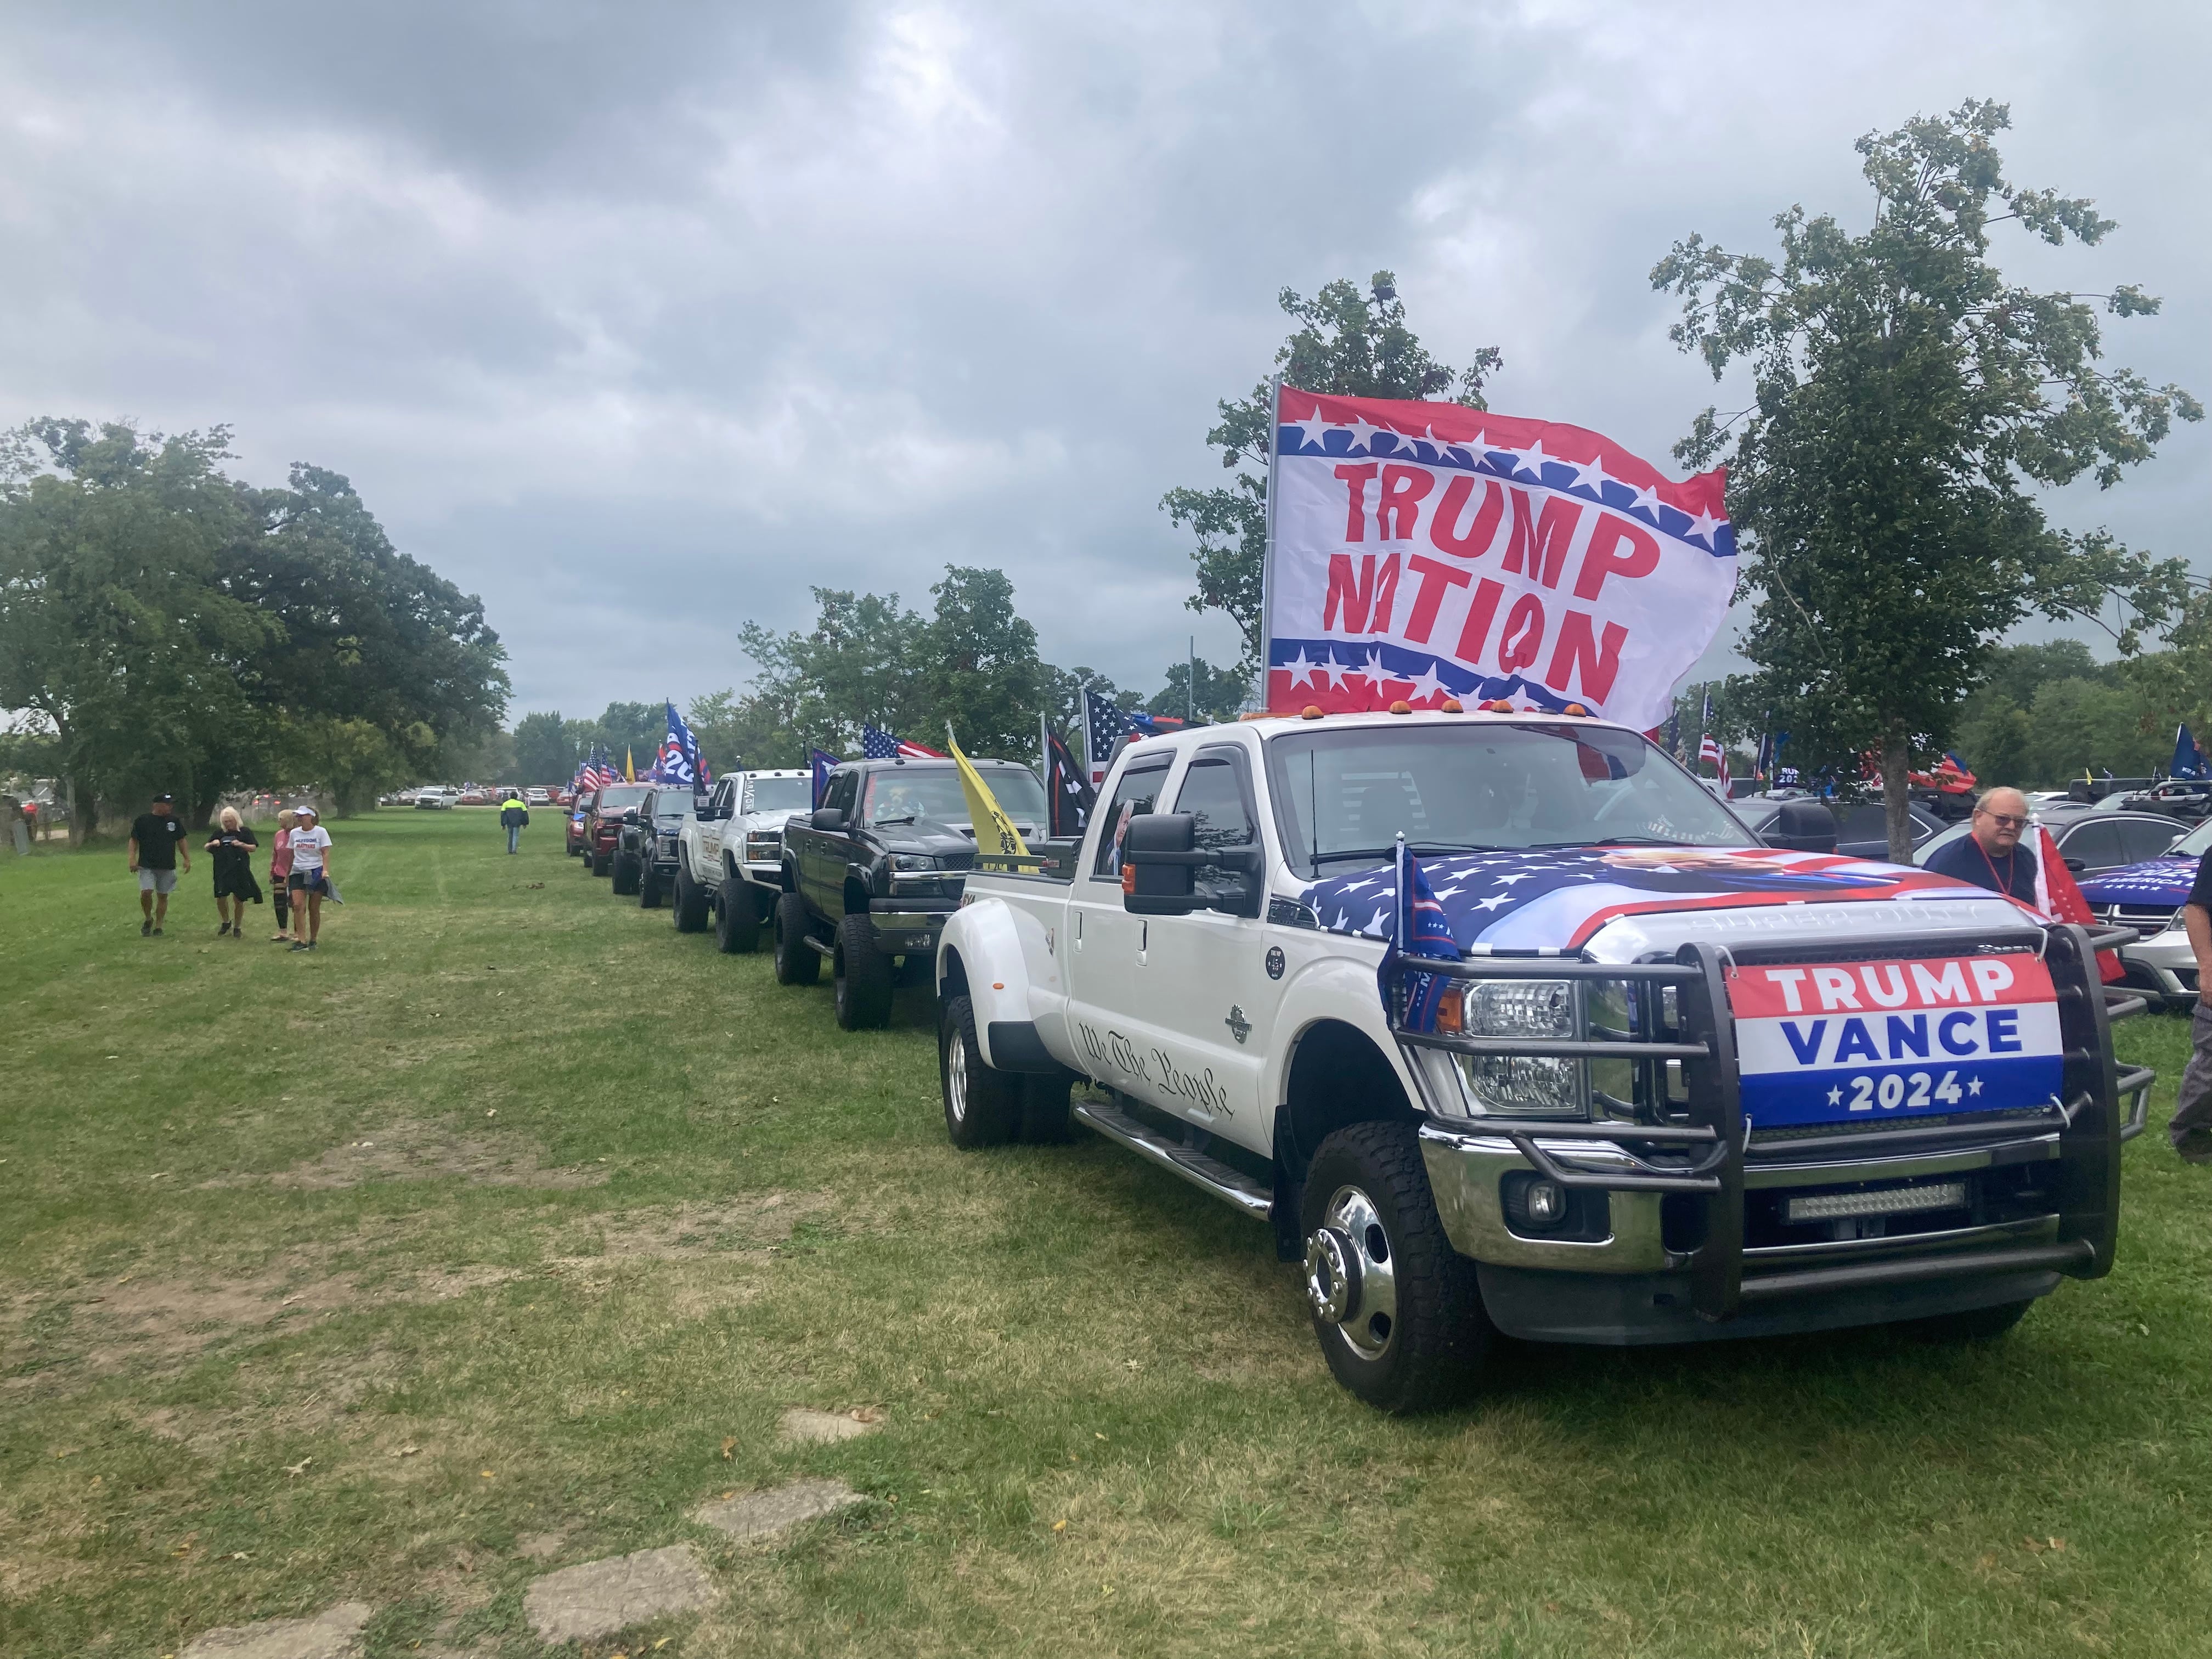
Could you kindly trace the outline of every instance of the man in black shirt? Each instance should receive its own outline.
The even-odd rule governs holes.
[[[2168,1126],[2169,1142],[2184,1159],[2197,1164],[2212,1163],[2212,1006],[2205,1000],[2212,995],[2212,852],[2203,855],[2181,916],[2197,966],[2199,1000],[2192,1013],[2192,1053],[2179,1085],[2176,1109]]]
[[[2020,843],[2030,820],[2027,799],[2018,790],[1999,787],[1984,793],[1976,805],[1968,834],[1937,850],[1924,864],[1927,870],[2033,904],[2037,902],[2036,884],[2038,870],[2035,853]]]
[[[168,896],[175,887],[179,857],[185,874],[190,872],[189,852],[183,843],[184,826],[174,813],[173,796],[163,793],[154,799],[150,810],[133,821],[128,846],[128,867],[139,878],[142,908],[142,936],[161,934]]]

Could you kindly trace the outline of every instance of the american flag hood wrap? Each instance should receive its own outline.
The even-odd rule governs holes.
[[[2182,905],[2188,899],[2198,867],[2198,860],[2192,856],[2175,857],[2168,856],[2100,873],[2080,882],[2083,897],[2092,904]]]
[[[1904,1118],[2039,1106],[2051,1099],[2061,1080],[2061,1049],[2054,983],[2039,957],[2033,952],[1989,957],[1941,956],[1874,963],[1754,964],[1730,975],[1728,992],[1737,1036],[1742,1108],[1755,1127]],[[1628,916],[1781,905],[1991,898],[1980,889],[1921,870],[1863,860],[1774,849],[1632,847],[1505,851],[1423,856],[1419,867],[1462,953],[1545,950],[1576,953],[1612,921]],[[1314,883],[1303,895],[1326,929],[1389,939],[1396,896],[1393,872],[1388,867]]]
[[[1474,946],[1578,950],[1607,923],[1625,915],[1795,903],[1949,898],[1980,890],[1932,872],[1871,860],[1776,849],[1620,847],[1423,854],[1419,863],[1462,951]],[[1318,880],[1301,894],[1325,930],[1382,938],[1390,931],[1395,878],[1386,866]]]

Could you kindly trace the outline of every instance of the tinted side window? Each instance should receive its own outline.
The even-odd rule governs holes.
[[[825,806],[835,807],[845,812],[849,818],[853,811],[858,791],[860,775],[852,771],[836,775],[830,783],[823,803]]]
[[[2124,858],[2129,864],[2160,857],[2172,844],[2180,826],[2166,827],[2154,823],[2128,823],[2119,826]]]
[[[2061,849],[2063,858],[2081,861],[2085,867],[2093,871],[2113,866],[2122,861],[2118,825],[2108,823],[2085,823],[2066,839]]]
[[[1194,816],[1194,843],[1200,851],[1250,846],[1258,837],[1249,805],[1242,753],[1233,749],[1202,750],[1187,770],[1173,810]],[[1245,871],[1206,864],[1195,872],[1195,886],[1207,898],[1219,898],[1246,891],[1249,882]]]
[[[1105,826],[1094,862],[1093,876],[1119,879],[1121,836],[1128,817],[1151,812],[1169,772],[1169,763],[1164,757],[1158,763],[1125,772],[1117,783],[1099,821]]]

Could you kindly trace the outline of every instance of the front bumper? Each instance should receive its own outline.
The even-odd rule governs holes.
[[[2129,986],[2161,999],[2169,1008],[2188,1009],[2198,1001],[2198,974],[2195,957],[2185,931],[2179,925],[2122,948],[2120,955]]]
[[[1708,947],[1690,945],[1669,965],[1462,963],[1455,976],[1642,977],[1676,986],[1683,1014],[1679,1042],[1640,1044],[1646,1061],[1675,1060],[1690,1094],[1688,1113],[1650,1125],[1470,1119],[1431,1109],[1419,1139],[1443,1224],[1455,1249],[1476,1261],[1490,1316],[1507,1334],[1530,1340],[1626,1345],[1753,1335],[1936,1316],[2043,1295],[2063,1276],[2096,1277],[2109,1270],[2117,1229],[2118,1143],[2142,1129],[2151,1073],[2118,1073],[2112,1064],[2108,1006],[2095,978],[2091,936],[2069,927],[2051,932],[2045,957],[2060,984],[2065,1106],[1862,1130],[1857,1125],[1751,1134],[1741,1113],[1720,963]],[[1895,1189],[1912,1203],[1940,1189],[1944,1208],[1862,1211],[1835,1220],[1798,1220],[1821,1197],[1851,1201]],[[1566,1188],[1565,1213],[1540,1226],[1515,1198],[1540,1179]],[[1419,1077],[1417,1047],[1457,1047],[1486,1040],[1413,1037],[1398,1030]]]
[[[903,955],[934,951],[944,924],[958,908],[957,901],[922,901],[907,897],[871,898],[869,913],[878,950],[889,955]]]

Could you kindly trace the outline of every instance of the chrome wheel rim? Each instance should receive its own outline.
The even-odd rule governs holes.
[[[1319,1227],[1307,1241],[1308,1289],[1317,1316],[1332,1321],[1356,1355],[1370,1361],[1382,1358],[1395,1337],[1397,1312],[1395,1249],[1376,1205],[1360,1188],[1345,1185],[1331,1197]],[[1316,1267],[1326,1267],[1334,1283],[1328,1296],[1316,1295]]]
[[[965,1119],[967,1085],[963,1035],[957,1029],[949,1034],[945,1054],[945,1091],[948,1113],[954,1124],[963,1123]]]

